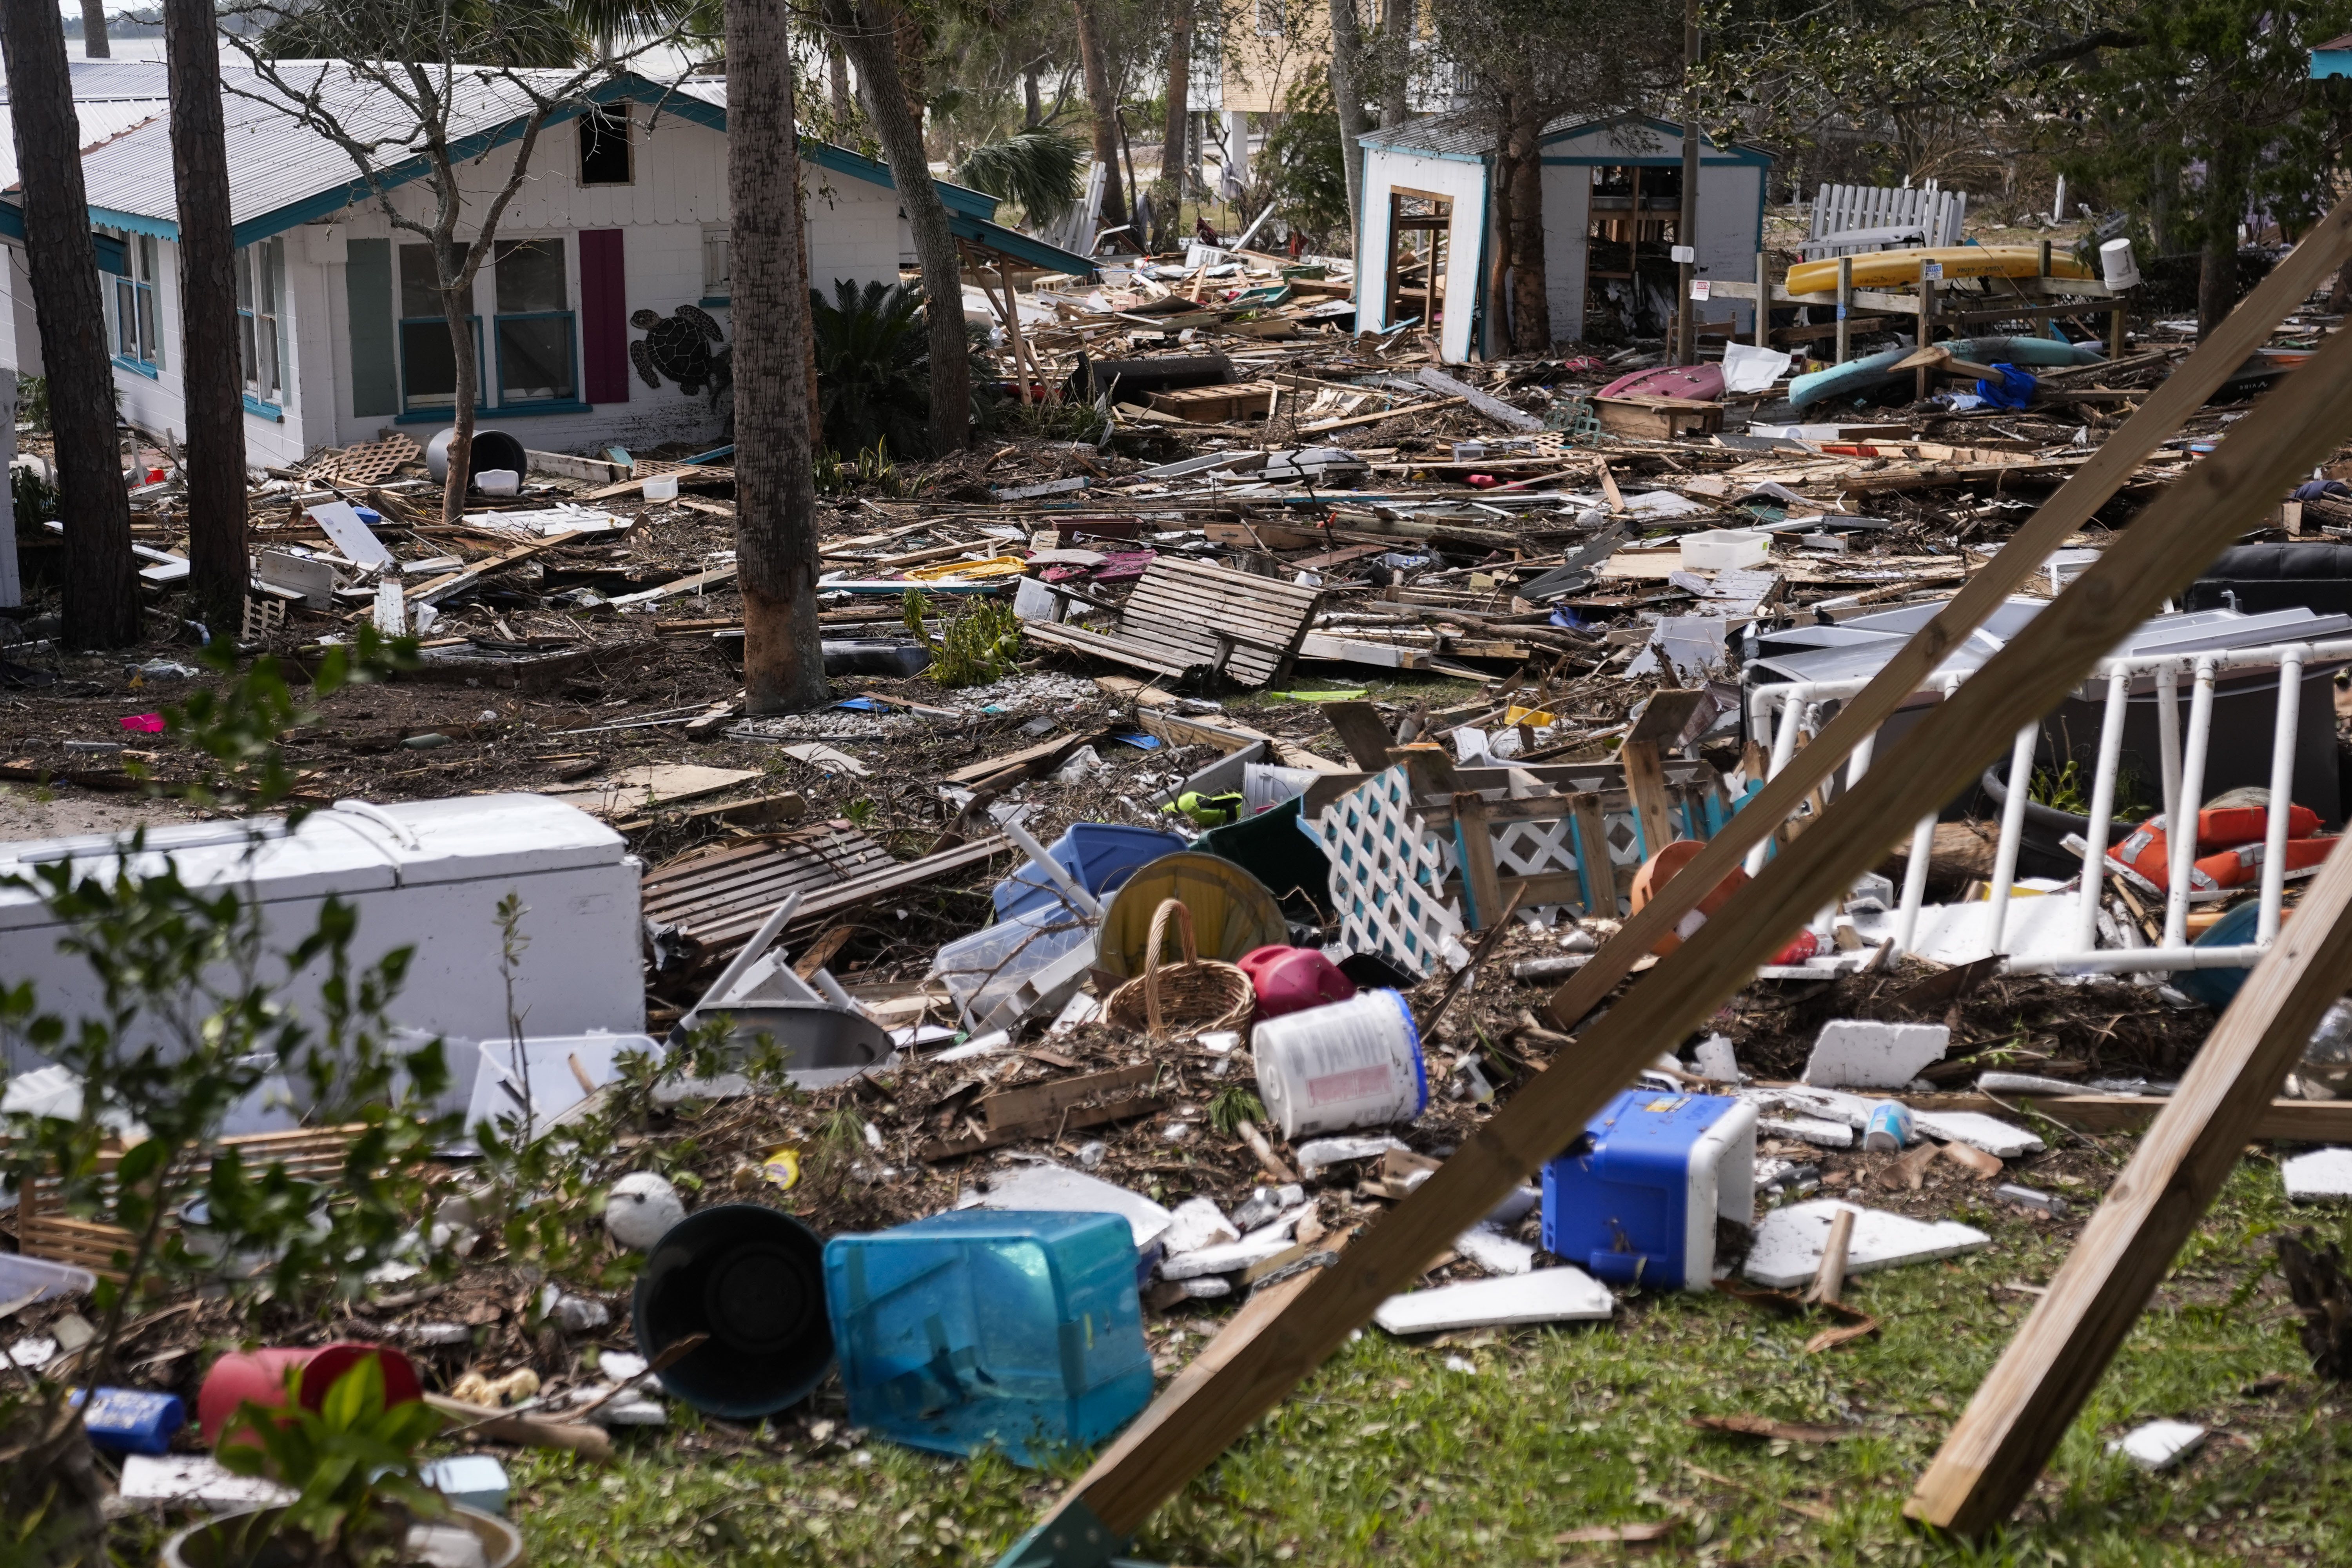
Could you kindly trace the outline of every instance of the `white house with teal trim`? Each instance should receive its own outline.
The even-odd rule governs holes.
[[[1507,293],[1496,294],[1505,250],[1495,211],[1496,142],[1482,116],[1461,110],[1368,132],[1361,139],[1363,199],[1357,250],[1357,328],[1381,331],[1417,317],[1422,300],[1416,281],[1398,302],[1391,289],[1392,216],[1412,225],[1444,202],[1444,284],[1439,338],[1442,358],[1453,363],[1502,352],[1508,342]],[[1562,118],[1547,126],[1540,139],[1547,297],[1554,338],[1570,342],[1585,334],[1590,229],[1596,212],[1596,177],[1615,179],[1622,169],[1668,170],[1678,191],[1682,131],[1679,123],[1626,113],[1601,119]],[[1698,276],[1752,280],[1760,246],[1769,156],[1755,148],[1702,140],[1696,245]],[[1728,300],[1703,310],[1708,321],[1737,315],[1747,331],[1751,306]]]
[[[569,114],[541,130],[526,180],[499,225],[473,290],[482,420],[545,450],[707,440],[719,423],[698,369],[728,321],[729,232],[725,82],[710,78],[667,83],[622,76],[593,94],[599,109]],[[249,70],[229,67],[225,104],[243,334],[248,461],[278,465],[403,427],[422,442],[451,418],[455,363],[425,243],[393,225],[343,150],[299,123]],[[174,195],[166,111],[86,149],[83,161],[124,416],[139,427],[176,437],[184,432]],[[894,282],[913,261],[912,239],[887,166],[827,143],[803,143],[809,276],[827,294],[835,280]],[[485,209],[509,174],[530,102],[495,73],[462,78],[456,123],[468,219]],[[960,237],[1026,265],[1084,273],[1089,263],[992,223],[994,197],[936,181]],[[381,182],[404,216],[428,221],[434,203],[420,158],[390,166]],[[335,62],[305,63],[350,124],[366,123],[369,89]],[[21,244],[21,211],[0,192],[0,238]]]

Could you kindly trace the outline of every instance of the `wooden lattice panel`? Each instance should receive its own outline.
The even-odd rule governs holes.
[[[424,454],[416,443],[405,435],[395,434],[378,440],[356,444],[329,457],[315,472],[320,478],[333,477],[352,484],[366,485],[381,482],[404,464],[419,460]]]

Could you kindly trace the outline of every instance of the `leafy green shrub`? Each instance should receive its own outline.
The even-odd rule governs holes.
[[[17,381],[17,417],[30,424],[36,432],[46,434],[50,430],[50,404],[48,384],[46,376],[19,374]]]
[[[416,1449],[444,1426],[441,1413],[421,1400],[388,1406],[382,1360],[367,1354],[337,1377],[314,1412],[299,1402],[301,1368],[289,1369],[284,1405],[272,1408],[247,1400],[224,1426],[216,1457],[225,1468],[246,1477],[266,1477],[298,1494],[280,1514],[251,1515],[214,1527],[220,1536],[242,1536],[267,1529],[294,1563],[323,1568],[400,1559],[410,1520],[438,1518],[448,1510],[445,1498],[424,1482]],[[238,1555],[257,1554],[261,1542],[240,1540]]]
[[[925,601],[919,590],[908,588],[902,600],[902,615],[908,630],[933,653],[933,662],[927,672],[938,686],[952,689],[989,683],[1013,672],[1021,654],[1021,620],[1008,601],[985,600],[973,605],[945,623],[939,638],[933,639],[925,624]]]
[[[14,512],[18,527],[37,526],[59,516],[59,492],[28,464],[11,468],[10,479]]]

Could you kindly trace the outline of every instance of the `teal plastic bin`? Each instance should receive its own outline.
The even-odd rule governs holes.
[[[1149,1403],[1154,1378],[1141,1325],[1133,1233],[1126,1218],[1113,1215],[970,1210],[940,1215],[877,1234],[835,1237],[824,1251],[826,1291],[851,1423],[912,1447],[966,1456],[995,1445],[1019,1464],[1039,1466],[1059,1447],[1094,1445],[1113,1434]]]

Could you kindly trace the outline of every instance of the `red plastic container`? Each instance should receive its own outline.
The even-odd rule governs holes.
[[[1352,998],[1358,988],[1320,951],[1270,944],[1246,953],[1237,963],[1249,978],[1256,996],[1255,1018],[1276,1016]]]
[[[301,1368],[299,1397],[303,1407],[317,1410],[335,1380],[363,1357],[373,1355],[382,1361],[387,1405],[415,1402],[422,1397],[422,1387],[414,1365],[401,1352],[386,1346],[339,1342],[322,1347],[267,1349],[222,1355],[208,1371],[198,1395],[197,1411],[202,1437],[208,1447],[216,1444],[222,1426],[248,1400],[268,1407],[284,1405],[288,1370]]]

